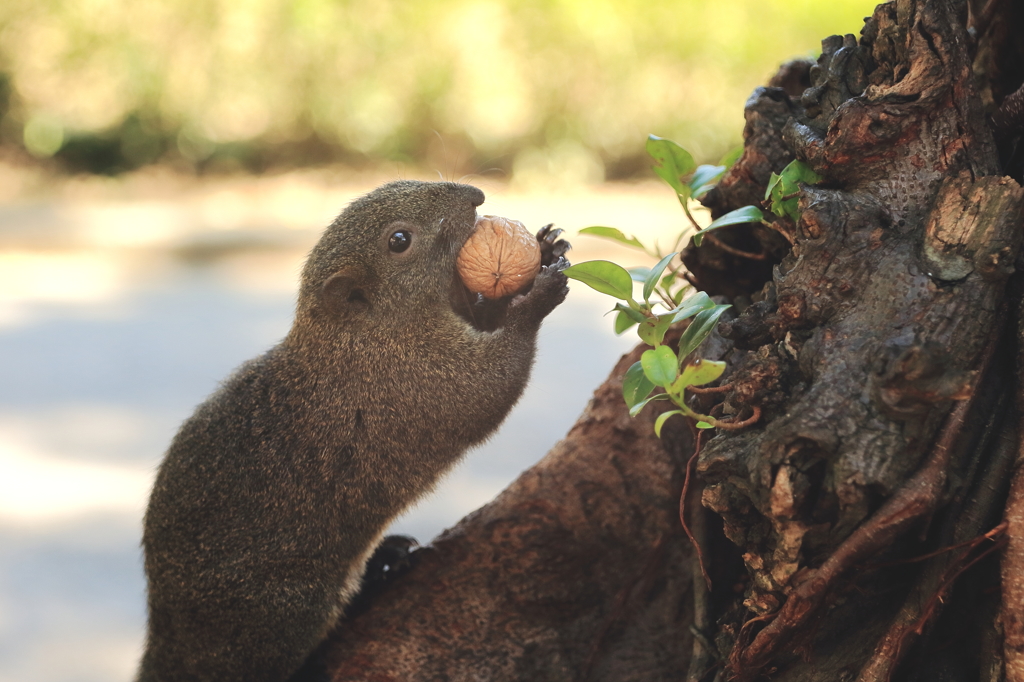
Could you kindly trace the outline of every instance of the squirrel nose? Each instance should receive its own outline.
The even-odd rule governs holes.
[[[475,207],[479,206],[485,202],[485,194],[479,188],[469,185],[451,183],[458,195],[459,195],[467,200]]]

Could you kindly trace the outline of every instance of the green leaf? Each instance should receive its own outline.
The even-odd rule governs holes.
[[[678,414],[683,415],[685,413],[681,410],[673,410],[662,413],[656,420],[654,426],[654,430],[657,437],[661,438],[661,431],[664,424],[670,417]]]
[[[665,313],[652,318],[645,318],[638,328],[637,332],[639,337],[647,344],[653,346],[657,346],[662,343],[664,337],[672,322],[673,314]]]
[[[794,160],[784,168],[779,175],[772,174],[766,192],[765,199],[771,201],[770,207],[773,213],[779,216],[788,216],[794,220],[799,219],[799,204],[798,199],[795,195],[799,193],[801,184],[816,184],[822,180],[821,176],[816,173],[805,162]]]
[[[568,277],[580,281],[594,289],[622,300],[629,300],[632,295],[632,279],[628,271],[614,263],[602,260],[596,260],[575,264],[562,272]]]
[[[616,315],[614,322],[614,330],[615,334],[620,335],[638,323],[627,315],[620,311]]]
[[[681,201],[690,194],[690,188],[682,179],[696,170],[696,164],[689,152],[670,140],[658,137],[654,135],[649,135],[646,145],[646,151],[657,163],[652,168],[656,174],[674,188]]]
[[[698,421],[695,426],[700,429],[708,429],[715,428],[715,426],[706,422],[702,421]]]
[[[641,323],[648,319],[643,313],[627,305],[624,305],[620,303],[616,303],[614,310],[630,318],[635,323]]]
[[[644,249],[644,245],[634,237],[625,235],[622,231],[614,227],[600,226],[592,226],[579,230],[578,234],[585,234],[610,239],[632,247]]]
[[[694,235],[693,239],[695,246],[699,247],[705,234],[713,230],[729,225],[742,224],[754,222],[761,222],[764,217],[762,211],[753,205],[748,205],[729,212],[715,220],[702,230]]]
[[[704,194],[715,186],[727,169],[724,165],[717,166],[707,165],[702,165],[697,168],[689,182],[687,183],[691,190],[691,195],[695,198],[699,198]]]
[[[721,160],[720,164],[726,167],[727,170],[732,168],[733,165],[737,162],[744,152],[744,146],[740,146],[728,152]]]
[[[672,252],[660,260],[649,272],[644,281],[643,294],[643,300],[647,302],[653,292],[659,278],[667,267],[672,259],[679,252]]]
[[[696,315],[679,340],[680,358],[684,358],[694,351],[707,336],[712,332],[720,317],[731,305],[717,305],[712,308],[706,309]]]
[[[631,276],[634,282],[644,282],[652,269],[644,266],[637,266],[627,269]]]
[[[822,181],[823,178],[812,169],[809,165],[802,161],[794,160],[782,172],[783,177],[790,176],[796,182],[807,184],[816,184]]]
[[[658,386],[671,386],[678,374],[678,363],[675,353],[667,345],[662,345],[646,351],[642,354],[640,362],[648,379]]]
[[[681,321],[695,315],[703,310],[714,307],[714,303],[706,293],[702,291],[686,299],[682,304],[672,311],[674,314],[672,321],[673,323]]]
[[[638,361],[631,366],[625,373],[623,381],[623,395],[625,402],[629,408],[631,408],[644,400],[656,386],[647,379],[640,362]]]
[[[677,394],[690,386],[701,386],[717,380],[722,374],[726,367],[726,363],[721,361],[714,361],[698,358],[684,367],[683,371],[671,388],[671,392]]]
[[[660,393],[648,397],[630,408],[629,413],[631,417],[634,417],[650,402],[658,400],[669,400],[670,396],[666,393]]]
[[[770,176],[769,180],[764,197],[764,200],[769,200],[773,192],[778,185],[781,181],[781,176],[773,172],[772,172]]]

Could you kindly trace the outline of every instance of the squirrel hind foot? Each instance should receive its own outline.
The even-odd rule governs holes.
[[[420,545],[413,537],[402,535],[390,535],[383,538],[367,562],[360,589],[346,608],[346,617],[350,618],[369,609],[373,599],[397,579],[411,570],[417,561],[416,550]]]

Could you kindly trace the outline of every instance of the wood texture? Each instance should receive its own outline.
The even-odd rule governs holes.
[[[577,680],[589,664],[588,680],[675,680],[685,672],[692,646],[689,628],[692,617],[690,550],[678,520],[682,465],[654,436],[652,409],[632,420],[621,398],[621,375],[638,357],[638,351],[622,359],[565,439],[498,497],[418,552],[417,566],[377,599],[369,611],[346,623],[336,632],[330,660],[334,682],[353,680]]]

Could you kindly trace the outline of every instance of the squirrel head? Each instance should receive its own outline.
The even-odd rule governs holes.
[[[484,202],[484,193],[476,187],[448,182],[426,182],[403,180],[385,184],[351,203],[327,229],[308,257],[303,272],[296,317],[320,325],[360,328],[367,324],[377,327],[399,324],[407,328],[410,315],[429,314],[442,306],[449,306],[458,253],[474,229],[477,207]]]

